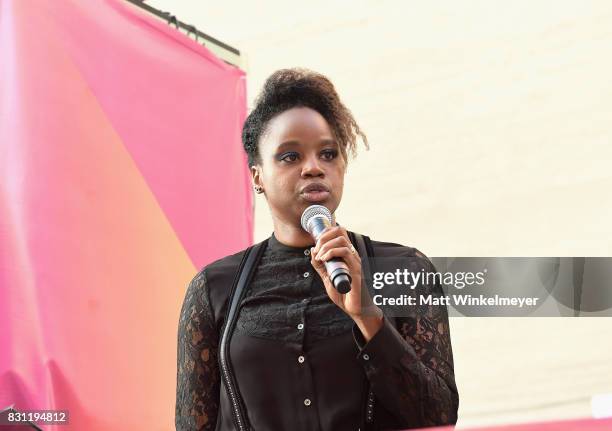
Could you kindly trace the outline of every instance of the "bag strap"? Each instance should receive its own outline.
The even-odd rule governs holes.
[[[355,243],[357,250],[358,254],[362,257],[362,269],[365,279],[367,280],[371,279],[372,274],[370,264],[370,259],[374,257],[374,253],[370,238],[368,236],[362,235],[358,233],[350,232],[348,236],[352,236],[351,241]]]
[[[362,259],[362,270],[366,288],[372,278],[372,272],[371,259],[375,257],[374,251],[371,240],[368,236],[355,233],[351,233],[352,235],[351,240],[356,246],[358,252]],[[373,430],[375,396],[368,378],[365,378],[366,390],[366,394],[363,401],[360,429],[366,431]]]
[[[267,239],[248,248],[245,253],[236,273],[230,295],[228,299],[229,302],[221,338],[219,352],[219,358],[224,383],[232,404],[232,410],[234,414],[234,421],[239,431],[246,431],[251,429],[245,407],[233,372],[229,355],[229,346],[234,327],[237,319],[240,303],[255,271],[255,269],[267,245]]]

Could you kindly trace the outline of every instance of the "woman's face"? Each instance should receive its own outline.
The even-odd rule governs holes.
[[[313,109],[305,107],[296,107],[280,113],[269,121],[266,128],[259,141],[260,164],[251,168],[254,184],[262,187],[273,215],[287,223],[299,225],[302,212],[309,206],[315,204],[324,205],[333,213],[339,205],[342,195],[346,163],[333,136],[331,128],[323,116]]]

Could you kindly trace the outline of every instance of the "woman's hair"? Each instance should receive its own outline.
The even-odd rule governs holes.
[[[356,153],[357,136],[360,136],[366,148],[368,148],[367,138],[357,124],[350,111],[341,101],[331,81],[323,75],[316,72],[301,68],[280,69],[271,75],[266,81],[261,92],[255,100],[255,106],[245,121],[242,132],[242,141],[248,157],[249,166],[253,166],[260,161],[258,147],[259,141],[264,132],[269,121],[278,114],[295,107],[308,107],[320,113],[329,124],[343,156],[347,160],[347,153],[354,157]]]

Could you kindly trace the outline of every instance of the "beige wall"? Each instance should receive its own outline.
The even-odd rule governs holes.
[[[532,256],[612,256],[612,132],[612,1],[472,1],[420,2],[412,1],[210,2],[153,0],[147,2],[246,52],[250,102],[266,77],[279,67],[304,66],[327,74],[370,138],[372,150],[361,154],[349,168],[345,193],[337,218],[343,225],[379,240],[388,240],[414,246],[431,256]],[[612,391],[612,319],[596,318],[487,319],[453,318],[451,324],[457,376],[461,399],[460,426],[590,415],[590,395]],[[255,239],[264,239],[273,231],[264,199],[257,197]]]

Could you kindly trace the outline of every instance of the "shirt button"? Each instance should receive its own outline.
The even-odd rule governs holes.
[[[298,358],[298,362],[301,363],[303,363],[305,361],[305,357],[302,355],[301,354]]]
[[[304,255],[309,256],[310,254],[310,249],[305,249],[304,251]]]
[[[310,406],[311,404],[311,400],[308,398],[307,397],[304,401],[304,405],[306,406]]]
[[[364,361],[365,359],[366,361],[370,359],[368,354],[364,354],[363,357]]]
[[[304,279],[305,278],[309,277],[310,273],[309,272],[305,272],[303,275]]]
[[[297,326],[298,331],[299,330],[302,330],[304,328],[304,324],[303,323],[299,323]]]

